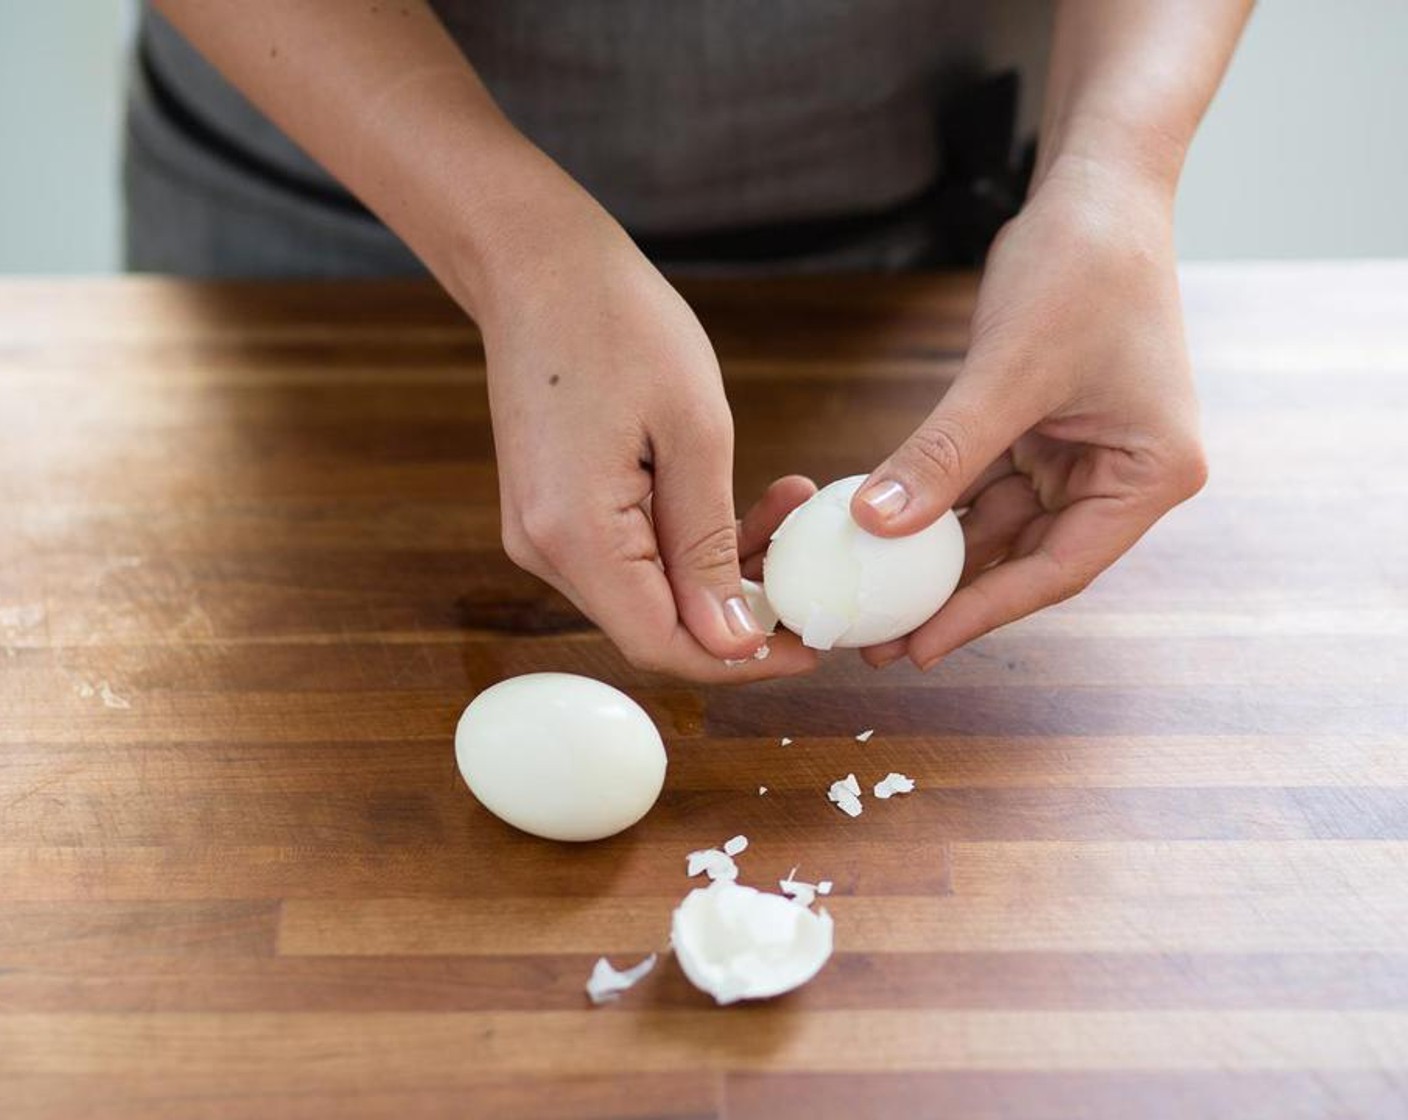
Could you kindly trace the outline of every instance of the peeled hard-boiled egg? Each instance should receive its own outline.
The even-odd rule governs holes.
[[[961,525],[952,510],[918,533],[885,539],[864,531],[849,514],[850,501],[866,477],[858,475],[835,481],[791,512],[775,532],[763,563],[765,596],[783,624],[811,648],[860,647],[878,644],[908,634],[932,616],[953,593],[964,566],[964,542]]]
[[[646,712],[623,692],[594,679],[567,673],[534,673],[511,678],[484,690],[467,706],[458,723],[455,740],[458,767],[473,794],[493,814],[523,831],[552,840],[589,841],[613,835],[635,824],[654,805],[663,785],[667,761],[660,734]]]

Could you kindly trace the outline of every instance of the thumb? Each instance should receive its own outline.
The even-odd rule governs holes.
[[[658,445],[652,511],[661,559],[682,623],[705,649],[724,660],[752,657],[765,640],[765,633],[742,594],[738,533],[733,503],[731,438],[706,441],[696,433],[681,445]]]
[[[902,536],[924,529],[953,507],[967,488],[1023,434],[1041,419],[1020,386],[1006,393],[1001,382],[982,384],[975,372],[960,376],[937,406],[904,444],[869,475],[852,500],[851,515],[862,528],[879,536]]]

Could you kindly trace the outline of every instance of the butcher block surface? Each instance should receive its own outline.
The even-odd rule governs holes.
[[[634,672],[570,606],[502,555],[482,349],[471,325],[428,283],[207,285],[149,278],[0,283],[0,1117],[20,1118],[721,1117],[1299,1118],[1408,1116],[1408,264],[1190,267],[1183,282],[1212,479],[1078,599],[976,642],[925,675],[907,664],[878,672],[839,652],[810,678],[752,687],[700,687]],[[971,276],[686,283],[718,350],[736,420],[739,503],[787,472],[829,479],[868,470],[913,428],[960,365],[976,282]],[[508,675],[543,670],[583,672],[624,688],[651,712],[671,757],[657,808],[627,834],[592,845],[559,845],[512,831],[477,806],[455,770],[452,729],[475,692]],[[670,911],[690,887],[684,855],[743,833],[742,882],[833,879],[836,956],[808,987],[764,1005],[715,1008],[666,955]],[[614,1004],[591,1008],[582,987],[598,955],[626,965],[660,950],[656,972]],[[850,771],[867,788],[893,769],[918,786],[849,820],[825,796]]]

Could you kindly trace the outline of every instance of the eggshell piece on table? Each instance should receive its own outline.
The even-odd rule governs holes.
[[[455,734],[457,764],[472,793],[493,815],[526,832],[552,840],[589,841],[617,834],[640,820],[654,804],[662,789],[667,763],[663,742],[648,714],[626,694],[602,682],[574,674],[548,672],[523,675],[500,682],[477,695],[462,714]]]

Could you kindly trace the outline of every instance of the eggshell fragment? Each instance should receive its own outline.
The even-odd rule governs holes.
[[[874,729],[866,729],[854,737],[857,742],[866,743],[874,734]]]
[[[588,841],[616,834],[635,823],[652,807],[662,788],[667,762],[661,736],[646,712],[623,692],[592,678],[563,673],[533,673],[504,680],[478,694],[461,715],[455,734],[456,761],[469,789],[492,814],[527,832],[553,840]]]
[[[586,984],[586,992],[594,1005],[617,1000],[621,992],[628,990],[652,970],[657,962],[657,955],[652,953],[637,965],[624,970],[616,970],[604,956],[598,959]]]
[[[738,835],[725,842],[723,846],[723,851],[731,857],[738,855],[748,847],[748,840],[746,836],[742,835]]]
[[[834,612],[814,603],[809,607],[801,628],[801,635],[804,646],[820,650],[831,650],[853,625],[852,616]]]
[[[672,945],[687,979],[722,1005],[740,1000],[769,998],[795,989],[815,976],[829,959],[833,946],[833,921],[825,911],[815,912],[785,898],[724,880],[690,892],[674,912],[672,920]]]
[[[828,792],[828,798],[850,817],[857,817],[863,812],[860,800],[861,789],[854,774],[848,774],[847,778],[833,782]]]
[[[887,799],[894,795],[912,792],[916,786],[914,780],[896,772],[892,772],[875,785],[873,792],[878,799]]]
[[[687,855],[687,875],[691,877],[704,873],[712,881],[723,879],[737,879],[738,869],[730,853],[716,849],[693,851]]]
[[[833,482],[797,508],[778,526],[764,560],[764,593],[781,622],[811,648],[858,647],[879,644],[910,633],[934,614],[953,593],[963,568],[964,550],[962,527],[952,510],[921,531],[902,537],[882,538],[863,531],[850,515],[849,504],[865,477],[854,476]]]
[[[816,897],[817,889],[815,885],[789,877],[779,881],[779,889],[796,903],[804,907],[809,907]]]

